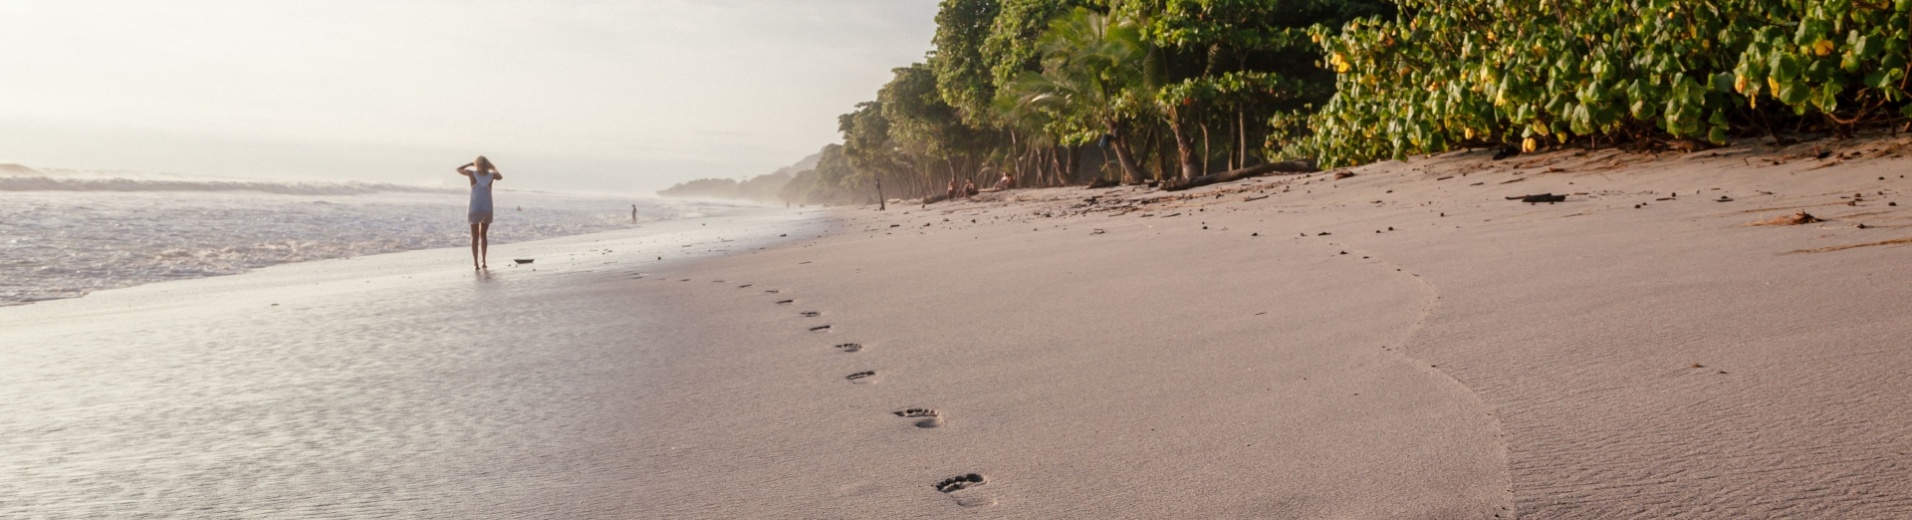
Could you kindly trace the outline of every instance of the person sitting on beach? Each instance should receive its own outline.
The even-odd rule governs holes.
[[[972,197],[980,192],[979,190],[972,180],[966,179],[965,178],[963,190],[966,197]]]
[[[492,186],[497,180],[502,180],[502,176],[492,163],[484,156],[479,156],[472,162],[455,169],[459,174],[467,177],[472,188],[468,212],[468,222],[471,228],[472,238],[472,253],[475,270],[488,268],[488,229],[493,220]]]
[[[946,195],[946,200],[953,200],[959,196],[959,186],[956,178],[952,177],[948,184]]]
[[[993,189],[998,191],[1012,188],[1015,182],[1008,172],[1004,172],[1002,176],[995,185]]]

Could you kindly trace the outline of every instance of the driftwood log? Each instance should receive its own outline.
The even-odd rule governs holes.
[[[1310,173],[1318,171],[1315,161],[1311,159],[1304,159],[1264,164],[1195,177],[1184,181],[1171,181],[1163,183],[1161,189],[1165,191],[1179,191],[1212,184],[1230,182],[1279,172],[1286,173]]]
[[[1563,194],[1541,193],[1543,194],[1536,194],[1520,196],[1514,196],[1506,197],[1507,200],[1518,200],[1524,203],[1539,203],[1544,202],[1548,203],[1561,202],[1566,201],[1567,195]]]

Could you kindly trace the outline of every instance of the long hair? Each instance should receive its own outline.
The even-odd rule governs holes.
[[[495,168],[487,158],[481,155],[476,158],[473,163],[475,168],[478,172],[487,172],[495,170]]]

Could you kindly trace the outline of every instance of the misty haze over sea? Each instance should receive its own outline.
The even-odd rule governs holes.
[[[467,189],[393,184],[217,180],[120,172],[42,171],[15,165],[0,165],[0,305],[82,296],[88,292],[167,280],[234,274],[276,264],[430,248],[461,248],[468,245]],[[500,244],[632,227],[631,206],[637,204],[639,223],[720,213],[727,206],[715,203],[614,195],[514,191],[502,183],[496,196],[498,209],[490,240]],[[453,266],[468,261],[462,254],[448,257]]]

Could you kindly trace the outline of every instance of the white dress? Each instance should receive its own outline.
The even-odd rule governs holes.
[[[470,224],[491,223],[493,218],[492,187],[495,177],[489,172],[476,172],[472,176],[475,182],[471,187],[472,189],[468,214],[468,220]]]

